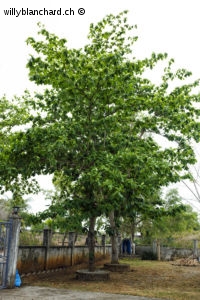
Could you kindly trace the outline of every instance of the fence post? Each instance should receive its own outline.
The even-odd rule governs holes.
[[[155,240],[153,240],[152,249],[152,251],[156,256],[157,252],[157,241]]]
[[[101,244],[103,247],[103,255],[105,258],[105,250],[106,240],[106,236],[104,233],[101,237]]]
[[[17,262],[18,255],[19,237],[20,233],[21,219],[19,215],[18,214],[18,209],[20,209],[16,207],[16,210],[13,210],[13,212],[9,219],[9,221],[11,224],[11,230],[9,234],[10,235],[9,239],[8,252],[8,264],[7,281],[7,285],[6,283],[7,288],[11,288],[10,289],[15,287],[15,281]]]
[[[71,249],[71,266],[75,265],[74,264],[73,253],[74,255],[73,251],[74,252],[75,235],[75,232],[69,232],[68,241],[68,245]]]
[[[48,228],[44,228],[43,231],[43,245],[45,248],[45,253],[44,266],[44,270],[47,270],[48,268],[48,256],[49,248],[51,244],[52,233],[51,229]]]
[[[51,229],[47,228],[43,229],[43,246],[49,247],[51,243],[52,233]]]
[[[194,256],[197,257],[198,257],[198,240],[194,239],[196,240],[193,240],[194,246]]]

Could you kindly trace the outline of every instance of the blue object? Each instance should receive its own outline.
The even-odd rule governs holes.
[[[21,280],[20,276],[18,272],[18,270],[16,270],[15,283],[15,287],[20,287],[21,285]]]
[[[127,254],[131,255],[132,251],[131,246],[131,240],[129,239],[124,239],[122,243],[123,249],[122,248],[123,254]]]

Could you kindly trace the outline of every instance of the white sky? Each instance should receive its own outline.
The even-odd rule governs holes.
[[[145,57],[151,54],[151,52],[167,52],[169,56],[175,58],[176,66],[186,68],[193,72],[195,78],[200,78],[200,44],[199,40],[200,20],[199,14],[200,8],[200,0],[194,0],[103,0],[99,1],[89,0],[71,0],[65,1],[59,0],[55,1],[49,0],[40,1],[10,0],[1,0],[0,5],[0,39],[1,43],[0,50],[0,97],[5,94],[11,98],[14,94],[21,95],[26,88],[33,90],[35,87],[28,79],[28,73],[25,66],[31,49],[27,47],[25,40],[30,36],[36,36],[38,29],[36,23],[42,22],[49,31],[67,39],[71,47],[81,47],[86,41],[90,22],[96,23],[106,15],[111,13],[115,14],[125,10],[129,10],[129,23],[138,26],[136,34],[140,38],[136,44],[135,53],[136,57]],[[21,15],[17,17],[13,15],[5,15],[3,10],[9,10],[12,8],[17,10],[26,9],[32,10],[35,9],[58,9],[62,8],[62,11],[72,8],[75,15],[67,16],[62,15],[56,16],[39,16]],[[31,204],[34,211],[44,208],[44,203],[39,200],[35,200]],[[49,188],[50,184],[48,180],[41,180],[43,188]],[[78,8],[85,8],[85,15],[78,15]]]

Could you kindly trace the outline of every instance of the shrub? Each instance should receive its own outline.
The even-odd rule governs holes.
[[[147,251],[143,252],[141,259],[144,260],[157,260],[157,254],[153,253],[153,251]]]

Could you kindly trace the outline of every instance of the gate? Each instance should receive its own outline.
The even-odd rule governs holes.
[[[6,288],[7,278],[8,274],[8,270],[9,252],[9,248],[11,239],[11,235],[12,231],[11,229],[12,227],[12,223],[10,222],[0,222],[0,289]]]

